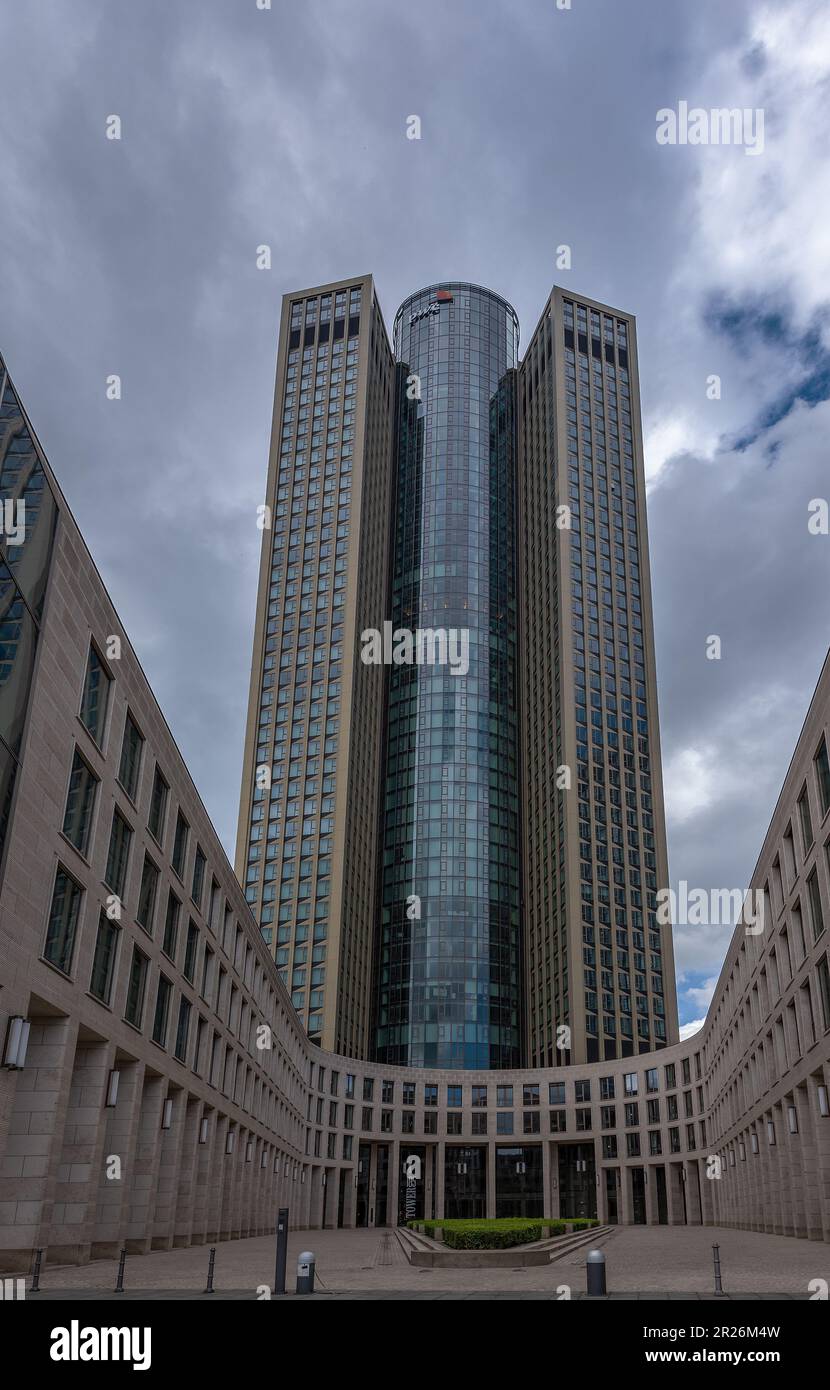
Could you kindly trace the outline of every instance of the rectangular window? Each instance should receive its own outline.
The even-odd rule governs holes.
[[[814,868],[807,882],[814,941],[818,940],[824,929],[824,922],[817,870]]]
[[[201,992],[201,997],[207,1001],[212,987],[213,977],[214,952],[206,945],[203,960]]]
[[[472,1124],[472,1134],[475,1136],[485,1136],[487,1133],[487,1113],[477,1112],[472,1114],[471,1118]]]
[[[148,958],[134,945],[128,983],[125,1016],[126,1021],[137,1028],[141,1027],[143,1013],[148,967]]]
[[[172,982],[166,977],[160,974],[158,983],[152,1033],[153,1041],[164,1047],[166,1043],[170,999],[172,991]]]
[[[429,1084],[425,1084],[424,1089],[424,1104],[431,1107],[438,1105],[438,1089],[437,1085]]]
[[[131,800],[135,801],[138,785],[142,747],[144,740],[128,711],[126,720],[121,752],[118,777],[120,784]]]
[[[538,1106],[540,1102],[540,1089],[537,1083],[523,1084],[523,1106]]]
[[[565,1104],[565,1082],[558,1082],[556,1083],[549,1083],[549,1104],[556,1106]]]
[[[613,1100],[615,1097],[615,1091],[614,1076],[600,1078],[600,1100]]]
[[[384,1105],[394,1105],[394,1081],[382,1080],[382,1091],[381,1100]]]
[[[591,1098],[591,1090],[590,1081],[578,1080],[575,1083],[575,1099],[577,1104],[582,1104],[590,1102]]]
[[[447,1087],[447,1106],[453,1108],[462,1106],[462,1087],[457,1085],[452,1085]]]
[[[446,1118],[447,1122],[447,1134],[457,1136],[462,1134],[462,1115],[453,1112],[447,1114]]]
[[[513,1103],[513,1089],[512,1085],[506,1085],[502,1086],[497,1086],[497,1107],[510,1107]]]
[[[486,1107],[487,1103],[487,1095],[488,1089],[486,1085],[474,1085],[472,1088],[472,1107]]]
[[[523,1132],[526,1134],[536,1134],[540,1132],[540,1113],[535,1110],[523,1111]]]
[[[180,1000],[179,1007],[174,1051],[174,1055],[177,1060],[184,1062],[186,1058],[191,1008],[191,1003],[183,995]]]
[[[813,833],[807,788],[805,784],[798,802],[798,807],[803,851],[805,855],[813,843]]]
[[[177,941],[181,904],[171,890],[168,893],[162,949],[171,960],[175,960],[177,945]]]
[[[117,809],[113,817],[105,876],[105,883],[117,897],[123,898],[132,831]]]
[[[819,961],[817,965],[817,976],[823,1016],[823,1027],[825,1032],[830,1029],[830,969],[828,965],[828,958],[825,954]]]
[[[206,865],[206,860],[201,847],[197,845],[194,862],[191,897],[197,907],[201,907],[202,898]]]
[[[73,760],[62,832],[82,855],[87,855],[95,797],[98,780],[87,765],[76,749]]]
[[[179,809],[177,814],[174,843],[172,857],[172,867],[179,877],[183,880],[189,833],[189,826]]]
[[[636,1095],[638,1091],[638,1080],[637,1073],[628,1073],[624,1075],[624,1089],[626,1095]]]
[[[505,1111],[497,1113],[497,1134],[506,1135],[512,1135],[514,1131],[514,1120],[512,1112]]]
[[[90,983],[90,992],[105,1004],[109,1003],[111,993],[119,929],[118,922],[107,917],[106,912],[102,910],[99,919]]]
[[[153,932],[159,875],[159,870],[153,863],[149,856],[145,855],[142,872],[139,900],[136,918],[139,925],[152,936]]]
[[[86,670],[80,712],[80,719],[98,746],[102,747],[111,679],[95,647],[91,644]]]
[[[191,919],[188,925],[188,929],[183,972],[186,979],[192,983],[194,977],[199,937],[199,929]]]
[[[367,1102],[373,1100],[373,1091],[374,1083],[373,1078],[365,1077],[363,1081],[363,1100]]]
[[[822,820],[830,808],[830,760],[825,739],[823,737],[815,758],[815,763],[820,805],[822,816]]]
[[[163,839],[167,805],[169,793],[169,787],[161,773],[158,765],[156,765],[153,783],[148,824],[149,831],[160,845]]]
[[[70,972],[83,890],[60,865],[56,875],[43,958],[67,975]]]
[[[676,1087],[676,1075],[675,1064],[670,1064],[665,1066],[664,1070],[665,1074],[665,1083],[667,1089],[672,1089]]]
[[[656,1092],[659,1088],[658,1071],[657,1067],[646,1070],[646,1088],[647,1092]]]

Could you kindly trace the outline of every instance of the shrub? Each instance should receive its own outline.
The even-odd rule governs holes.
[[[542,1237],[542,1220],[515,1218],[492,1220],[481,1219],[459,1220],[450,1219],[440,1220],[411,1221],[407,1223],[409,1227],[422,1226],[427,1235],[434,1235],[437,1228],[441,1228],[444,1244],[450,1249],[505,1249],[537,1241]]]

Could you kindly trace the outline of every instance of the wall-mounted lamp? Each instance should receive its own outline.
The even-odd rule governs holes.
[[[793,1106],[789,1106],[787,1110],[788,1122],[788,1129],[790,1133],[794,1134],[798,1133],[798,1121],[796,1108]]]
[[[267,1152],[264,1148],[261,1155],[261,1168],[265,1169],[267,1165]]]
[[[116,1106],[118,1094],[120,1075],[119,1070],[113,1069],[109,1074],[105,1103],[105,1107],[112,1108]]]
[[[253,1154],[253,1141],[249,1139],[246,1145],[246,1162],[251,1162]]]
[[[275,1175],[279,1175],[279,1167],[280,1161],[278,1156],[275,1156],[274,1160],[274,1164],[273,1171]]]
[[[751,1149],[753,1153],[757,1155],[759,1151],[759,1143],[757,1134],[754,1131],[751,1135]]]
[[[745,1144],[742,1140],[739,1144],[739,1151],[741,1161],[746,1161],[746,1149]]]
[[[225,1151],[227,1155],[232,1154],[234,1150],[235,1136],[235,1131],[230,1129],[227,1133]]]
[[[830,1099],[828,1096],[828,1088],[823,1085],[819,1085],[818,1090],[818,1098],[820,1114],[824,1117],[830,1116]]]
[[[768,1143],[775,1146],[776,1140],[775,1130],[773,1121],[767,1121],[767,1127]]]
[[[199,1144],[204,1144],[207,1142],[209,1127],[209,1122],[207,1117],[203,1117],[200,1123],[199,1140]]]
[[[24,1067],[30,1028],[30,1023],[25,1017],[17,1015],[9,1018],[8,1027],[2,1065],[10,1069],[20,1069]]]
[[[172,1099],[168,1097],[164,1103],[162,1115],[162,1121],[161,1125],[162,1129],[170,1129],[172,1120],[173,1103]]]

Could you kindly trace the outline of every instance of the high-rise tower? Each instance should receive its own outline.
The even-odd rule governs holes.
[[[626,1056],[677,1040],[677,1018],[671,928],[656,921],[654,896],[668,879],[657,705],[635,322],[631,316],[555,287],[528,347],[520,372],[522,555],[522,674],[525,841],[524,902],[529,1062],[537,1066]]]
[[[264,536],[236,866],[305,1025],[322,1045],[395,1064],[447,1068],[504,1068],[624,1057],[675,1041],[677,1028],[671,930],[656,920],[655,894],[668,880],[661,774],[634,319],[618,310],[554,288],[521,363],[517,315],[500,295],[465,282],[443,281],[405,299],[395,319],[393,359],[370,276],[289,294],[283,302],[267,501],[272,513]],[[361,661],[367,630],[383,635],[381,664]],[[410,656],[392,654],[401,633],[410,635]]]
[[[399,367],[396,424],[397,474],[391,614],[393,630],[443,630],[467,633],[469,670],[445,664],[391,667],[385,773],[383,868],[378,971],[377,1057],[391,1063],[459,1068],[516,1066],[521,1054],[520,866],[518,729],[515,373],[518,362],[518,322],[512,307],[488,289],[447,281],[405,299],[394,321],[394,348]]]
[[[266,500],[269,512],[263,536],[235,868],[310,1036],[326,1047],[365,1056],[368,1052],[379,826],[380,752],[385,691],[375,671],[359,660],[359,637],[364,628],[381,626],[387,598],[394,364],[371,275],[288,294],[283,298]]]

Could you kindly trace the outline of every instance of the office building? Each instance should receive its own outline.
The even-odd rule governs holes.
[[[465,282],[441,281],[405,299],[394,320],[394,365],[370,278],[288,294],[283,301],[268,496],[275,520],[264,534],[236,869],[312,1038],[396,1064],[471,1068],[607,1060],[665,1046],[678,1037],[670,929],[656,920],[655,895],[668,879],[657,706],[635,328],[632,316],[555,288],[522,359],[516,313],[499,294]],[[387,624],[389,635],[411,633],[414,658],[364,665],[354,650],[363,633]],[[352,503],[320,514],[314,489],[338,487]],[[311,714],[305,713],[312,631]],[[317,737],[325,720],[322,769]]]

